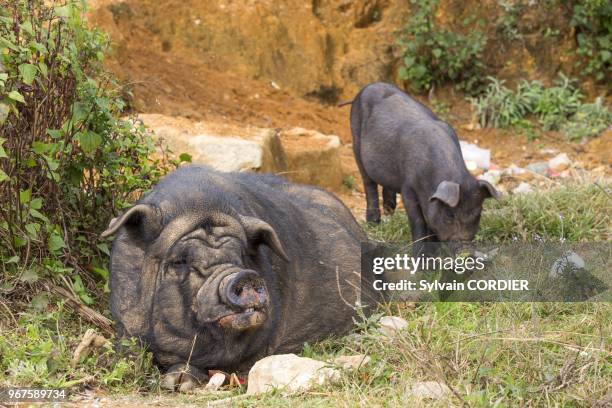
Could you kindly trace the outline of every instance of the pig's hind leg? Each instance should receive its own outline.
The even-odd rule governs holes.
[[[366,220],[368,223],[372,223],[379,224],[381,219],[381,214],[379,206],[378,186],[377,183],[372,180],[363,173],[362,172],[362,176],[364,184],[364,188],[366,196],[367,209],[366,210]]]
[[[395,212],[397,202],[396,200],[397,192],[387,187],[383,187],[382,191],[383,201],[383,207],[385,215],[391,215]]]

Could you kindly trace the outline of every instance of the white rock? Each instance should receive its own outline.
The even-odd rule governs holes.
[[[349,356],[340,356],[333,359],[333,364],[340,366],[344,369],[349,370],[353,370],[368,364],[371,360],[369,356],[362,354],[357,355]]]
[[[540,152],[543,154],[557,154],[558,152],[558,150],[553,148],[545,148],[540,150]]]
[[[479,179],[487,181],[493,185],[496,186],[499,182],[501,178],[501,171],[497,170],[490,170],[485,173],[479,177]]]
[[[460,141],[460,145],[463,157],[465,162],[472,161],[476,163],[478,167],[484,169],[488,169],[490,165],[490,149],[483,149],[474,144],[469,143],[464,141]]]
[[[379,321],[379,331],[387,336],[392,337],[399,331],[407,327],[409,323],[404,319],[400,317],[394,316],[383,316]]]
[[[525,169],[521,168],[514,164],[511,164],[509,167],[504,170],[504,173],[511,176],[516,175],[524,174],[526,171]]]
[[[441,399],[448,395],[451,391],[448,386],[443,383],[438,382],[434,381],[425,381],[423,382],[417,382],[410,385],[408,391],[412,396],[419,398]]]
[[[262,145],[254,141],[228,137],[219,137],[211,135],[199,135],[189,139],[188,143],[190,147],[190,151],[194,153],[194,157],[198,157],[198,161],[202,162],[209,165],[218,170],[227,172],[259,169],[262,165],[263,151]]]
[[[555,172],[560,172],[570,167],[571,161],[566,153],[561,153],[548,161],[548,165],[549,169]]]
[[[525,168],[528,170],[534,173],[541,175],[546,175],[548,167],[548,163],[546,162],[538,162],[530,164]]]
[[[248,381],[247,395],[251,395],[269,392],[276,388],[280,388],[286,394],[302,391],[306,391],[317,385],[322,385],[335,382],[340,379],[340,371],[330,367],[324,362],[308,358],[299,357],[294,354],[287,354],[283,355],[274,355],[266,357],[256,362],[249,372]]]
[[[224,383],[226,379],[226,376],[222,373],[217,372],[210,379],[208,383],[205,387],[205,390],[213,391],[217,391]]]
[[[475,171],[478,167],[477,163],[476,162],[471,160],[466,160],[465,163],[467,170],[471,172]]]
[[[525,182],[521,182],[513,191],[514,194],[525,194],[533,192],[533,190],[531,186],[527,183]]]
[[[192,155],[192,164],[205,164],[221,171],[240,171],[257,170],[265,172],[279,172],[286,171],[285,158],[281,147],[277,131],[273,129],[234,125],[218,122],[196,122],[187,118],[173,117],[157,114],[140,114],[137,118],[153,131],[154,137],[162,139],[172,152],[177,155],[184,152]]]
[[[572,251],[566,251],[564,255],[554,261],[550,271],[549,276],[554,278],[563,275],[564,272],[568,270],[574,272],[585,268],[585,260],[576,253]]]

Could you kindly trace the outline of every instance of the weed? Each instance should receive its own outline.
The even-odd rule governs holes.
[[[352,191],[355,190],[356,186],[356,182],[355,178],[351,175],[349,175],[343,178],[343,185],[347,188]]]
[[[561,130],[572,140],[579,140],[597,135],[608,127],[612,122],[612,114],[604,105],[600,97],[594,103],[588,104],[583,103],[583,94],[574,86],[574,82],[562,74],[553,87],[546,87],[538,81],[520,81],[516,91],[512,91],[504,85],[504,81],[489,77],[489,83],[483,95],[477,98],[470,98],[474,112],[481,126],[506,128],[514,126],[526,130],[533,136],[533,129],[528,124],[528,118],[536,118],[539,125],[543,130]]]
[[[122,340],[115,344],[111,340],[100,349],[83,356],[75,367],[71,366],[72,354],[86,329],[80,326],[76,317],[64,309],[62,302],[52,305],[38,305],[44,308],[33,306],[21,313],[16,326],[9,328],[5,326],[8,322],[0,325],[4,335],[0,337],[0,385],[5,386],[63,388],[73,388],[80,385],[94,384],[113,391],[128,390],[133,391],[158,389],[159,373],[152,363],[152,355],[132,340]]]

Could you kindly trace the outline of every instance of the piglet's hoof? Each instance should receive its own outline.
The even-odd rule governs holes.
[[[202,371],[192,366],[187,367],[185,364],[178,364],[169,368],[166,374],[162,377],[161,387],[169,390],[187,393],[193,390],[197,386],[201,386],[208,376]]]

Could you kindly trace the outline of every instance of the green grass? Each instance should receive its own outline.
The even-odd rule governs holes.
[[[559,303],[533,304],[503,303],[486,305],[465,303],[418,304],[414,310],[390,306],[385,312],[403,316],[410,325],[400,336],[390,339],[380,335],[371,323],[355,335],[314,345],[306,355],[324,360],[332,356],[364,353],[372,357],[372,362],[355,373],[345,373],[340,385],[326,387],[287,401],[276,395],[242,401],[243,406],[257,405],[270,406],[430,406],[432,401],[415,401],[404,390],[411,382],[430,380],[446,384],[457,393],[437,402],[437,406],[489,406],[497,404],[501,406],[590,405],[606,395],[612,373],[610,343],[612,310],[608,304],[563,304]]]
[[[609,303],[421,303],[413,306],[393,304],[380,307],[379,313],[361,321],[352,334],[305,347],[301,355],[323,360],[339,355],[368,354],[372,361],[355,372],[344,372],[340,382],[290,397],[283,396],[280,391],[256,397],[246,397],[244,388],[236,388],[213,394],[201,391],[188,395],[175,395],[159,389],[160,373],[151,363],[151,355],[133,343],[117,349],[107,346],[93,352],[74,368],[70,366],[72,354],[88,326],[59,303],[33,301],[16,313],[0,304],[0,386],[70,387],[71,392],[77,392],[86,386],[96,389],[118,403],[147,405],[152,403],[169,406],[203,404],[216,399],[231,398],[234,406],[318,407],[337,406],[549,406],[590,406],[607,396],[612,376],[612,308]],[[601,187],[591,184],[564,186],[528,195],[510,196],[498,204],[490,199],[483,214],[480,240],[506,241],[511,240],[530,241],[537,237],[557,241],[562,237],[571,241],[609,241],[611,207],[608,193]],[[411,237],[408,223],[402,210],[378,226],[365,226],[371,239],[403,242]],[[412,382],[428,380],[442,382],[454,391],[440,401],[415,400],[405,391]],[[375,321],[382,313],[405,317],[409,324],[409,328],[394,338],[385,337],[378,332]]]
[[[610,197],[612,186],[601,186],[594,184],[569,184],[524,195],[506,195],[501,201],[487,200],[484,207],[477,240],[490,242],[543,240],[550,241],[568,240],[572,242],[609,241],[612,230],[612,201]],[[388,242],[411,242],[410,227],[408,221],[403,211],[398,211],[387,220],[378,225],[364,225],[371,239]]]

